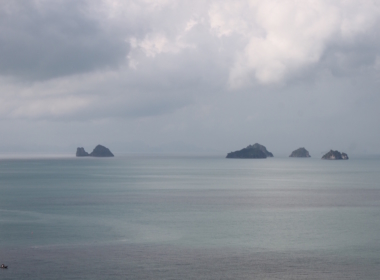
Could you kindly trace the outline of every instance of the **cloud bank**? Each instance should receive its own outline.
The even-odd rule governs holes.
[[[218,137],[236,125],[236,132],[243,137],[241,130],[246,124],[252,124],[252,129],[262,129],[264,123],[283,129],[283,120],[288,120],[290,131],[299,117],[317,125],[330,117],[347,119],[350,111],[361,125],[378,117],[371,106],[379,105],[378,91],[380,67],[380,39],[379,33],[380,5],[375,1],[352,0],[348,1],[306,1],[286,0],[206,1],[144,0],[136,1],[40,0],[26,1],[17,0],[0,2],[0,119],[4,121],[27,122],[77,122],[126,121],[131,126],[144,122],[145,129],[160,126],[177,127],[176,134],[183,129],[193,135],[211,126],[210,138]],[[369,121],[362,113],[373,114]],[[274,134],[267,132],[266,139]],[[370,131],[364,130],[364,135],[369,135]],[[139,138],[149,137],[142,133]]]

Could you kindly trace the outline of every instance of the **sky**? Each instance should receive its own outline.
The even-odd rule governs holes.
[[[263,144],[275,155],[288,155],[300,146],[308,149],[312,157],[318,157],[332,149],[354,154],[380,154],[380,2],[367,0],[226,0],[222,1],[196,0],[29,0],[2,0],[0,4],[0,125],[1,132],[0,154],[75,154],[76,147],[83,147],[90,152],[98,143],[107,146],[114,154],[170,152],[217,154],[223,155],[255,143]]]

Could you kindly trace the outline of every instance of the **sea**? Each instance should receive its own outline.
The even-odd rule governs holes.
[[[310,158],[227,159],[222,156],[126,155],[113,158],[38,157],[34,158],[0,158],[0,263],[8,264],[8,269],[0,269],[0,279],[207,279],[380,279],[380,157],[358,157],[347,160],[333,161]]]

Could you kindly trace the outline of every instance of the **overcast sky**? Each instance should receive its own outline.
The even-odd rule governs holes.
[[[129,152],[182,150],[186,152],[205,151],[222,155],[258,142],[264,145],[276,155],[287,155],[296,148],[305,147],[313,156],[320,157],[322,152],[332,149],[354,154],[380,153],[380,2],[361,0],[280,0],[226,0],[222,1],[192,0],[142,0],[138,1],[88,0],[0,0],[0,154],[45,153],[74,153],[77,147],[83,147],[90,152],[98,143],[110,148],[115,154]]]

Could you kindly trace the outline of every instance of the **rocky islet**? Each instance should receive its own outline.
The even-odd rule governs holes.
[[[347,154],[345,153],[340,153],[339,151],[335,151],[331,150],[323,156],[322,159],[331,160],[348,160],[349,158]]]
[[[95,157],[114,157],[113,153],[107,148],[101,145],[97,145],[91,153],[87,153],[83,147],[79,147],[77,148],[76,157],[88,157],[86,156]]]
[[[302,158],[307,158],[311,157],[308,151],[303,147],[293,151],[289,157]]]
[[[245,148],[242,149],[237,151],[228,153],[226,157],[227,158],[251,158],[264,159],[268,157],[273,157],[273,155],[271,152],[267,151],[266,147],[260,144],[256,143],[254,145],[250,145]]]

